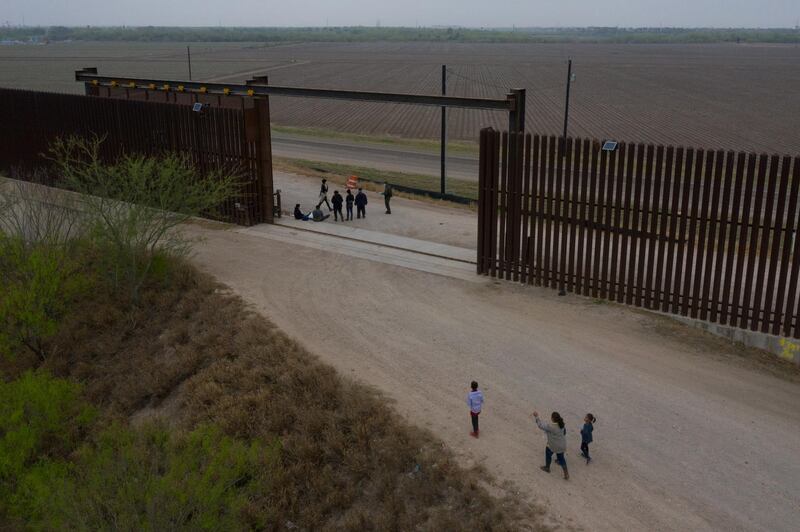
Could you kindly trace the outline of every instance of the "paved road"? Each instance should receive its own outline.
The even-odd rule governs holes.
[[[440,159],[438,154],[406,148],[355,143],[336,139],[318,139],[274,133],[272,137],[274,155],[283,157],[352,165],[387,170],[435,176],[440,176]],[[478,180],[478,158],[460,155],[456,156],[450,155],[447,160],[448,168],[448,177],[473,181]]]

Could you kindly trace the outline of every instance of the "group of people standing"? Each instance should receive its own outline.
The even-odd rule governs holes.
[[[366,206],[368,202],[367,196],[363,191],[362,187],[358,187],[358,192],[354,195],[351,189],[347,188],[345,197],[341,195],[336,189],[329,202],[328,195],[329,190],[326,179],[322,179],[319,195],[319,200],[314,210],[308,213],[303,213],[300,204],[295,204],[294,215],[295,219],[304,220],[323,221],[331,216],[328,214],[324,214],[321,209],[323,203],[328,207],[328,213],[333,212],[335,221],[353,221],[353,207],[355,206],[357,219],[366,218]],[[391,214],[390,202],[393,195],[392,185],[385,183],[383,193],[386,210],[386,214]],[[343,211],[344,206],[346,210],[346,216]]]
[[[569,473],[565,457],[566,447],[566,430],[565,421],[558,412],[552,412],[549,423],[541,419],[538,412],[534,411],[532,415],[538,428],[546,433],[547,441],[545,452],[545,465],[539,468],[549,474],[553,456],[555,454],[557,464],[561,466],[565,480],[569,480]],[[471,381],[471,390],[467,396],[467,405],[469,405],[473,431],[469,434],[475,438],[479,438],[479,418],[485,399],[483,393],[479,388],[477,381]],[[585,460],[587,465],[592,461],[589,452],[589,445],[593,440],[593,426],[597,419],[592,413],[587,413],[584,418],[584,424],[581,430],[581,455]]]

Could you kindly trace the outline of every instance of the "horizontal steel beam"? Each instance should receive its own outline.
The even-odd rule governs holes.
[[[237,84],[209,83],[190,81],[99,76],[94,68],[75,71],[75,79],[90,85],[108,87],[131,88],[221,95],[232,95],[256,97],[269,95],[295,97],[318,98],[373,102],[452,107],[472,109],[484,109],[504,111],[512,111],[515,106],[515,100],[512,94],[506,99],[471,98],[435,95],[424,95],[321,89],[250,84]]]

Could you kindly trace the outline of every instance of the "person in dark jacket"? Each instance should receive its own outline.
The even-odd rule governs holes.
[[[353,205],[355,199],[349,187],[346,192],[345,203],[346,201],[346,218],[349,222],[353,220]]]
[[[365,208],[368,203],[368,200],[366,195],[361,187],[359,187],[358,192],[355,197],[355,203],[357,210],[357,217],[358,219],[366,217]]]
[[[327,180],[322,178],[319,196],[319,203],[317,204],[317,208],[320,208],[323,203],[325,203],[329,210],[329,212],[332,210],[331,205],[328,200],[327,195],[328,191]]]
[[[392,197],[393,193],[392,185],[387,182],[384,185],[384,190],[383,192],[386,210],[386,214],[391,214],[390,201]]]
[[[295,208],[294,209],[294,218],[297,220],[301,220],[308,221],[312,213],[306,214],[303,213],[300,207],[300,204],[296,204]]]
[[[342,209],[344,199],[337,190],[334,193],[332,199],[333,209],[335,221],[339,221],[340,217],[342,221],[345,221]]]
[[[585,458],[587,465],[590,463],[591,459],[589,452],[589,445],[593,440],[592,431],[593,433],[593,423],[597,421],[595,417],[592,413],[587,413],[584,419],[584,424],[581,430],[581,455]]]

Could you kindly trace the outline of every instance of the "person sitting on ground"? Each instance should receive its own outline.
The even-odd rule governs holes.
[[[366,195],[361,187],[359,187],[358,192],[355,197],[355,203],[357,210],[357,218],[360,219],[366,217],[365,208],[368,203],[368,200]]]
[[[328,214],[323,214],[322,210],[321,210],[320,206],[317,206],[311,214],[313,221],[317,222],[321,222],[330,217],[330,215]]]
[[[341,195],[337,189],[333,195],[332,200],[335,222],[340,220],[345,222],[344,217],[342,210],[344,198]]]
[[[298,220],[308,221],[310,217],[311,213],[305,214],[301,211],[300,204],[296,204],[295,208],[294,209],[294,217],[297,221]]]

